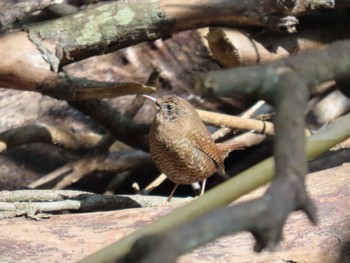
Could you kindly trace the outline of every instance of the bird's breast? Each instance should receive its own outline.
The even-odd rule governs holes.
[[[212,175],[217,170],[217,165],[211,157],[192,144],[190,139],[185,136],[173,136],[170,138],[163,133],[159,134],[154,132],[150,134],[149,142],[150,144],[150,151],[153,159],[159,170],[167,175],[170,180],[176,183],[183,184],[188,184],[193,182],[202,180]]]

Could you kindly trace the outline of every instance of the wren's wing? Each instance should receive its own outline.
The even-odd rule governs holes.
[[[209,156],[216,164],[220,172],[224,173],[224,167],[222,155],[219,149],[212,138],[210,133],[209,132],[206,128],[193,131],[192,129],[191,133],[193,133],[191,136],[194,145],[192,145]]]

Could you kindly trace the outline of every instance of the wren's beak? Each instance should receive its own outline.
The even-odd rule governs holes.
[[[161,106],[157,99],[151,96],[147,95],[142,95],[142,96],[151,101],[155,103],[157,107],[157,108],[161,108]]]

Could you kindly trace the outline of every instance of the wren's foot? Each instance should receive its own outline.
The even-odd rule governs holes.
[[[167,200],[167,202],[170,202],[172,197],[173,197],[174,194],[176,190],[179,185],[180,184],[176,184],[169,196]]]
[[[205,178],[202,183],[201,191],[200,196],[202,196],[204,194],[206,185],[207,178]]]

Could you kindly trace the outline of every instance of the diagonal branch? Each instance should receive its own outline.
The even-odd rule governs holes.
[[[128,118],[123,115],[117,110],[111,107],[107,102],[100,100],[87,100],[85,101],[81,101],[69,102],[70,105],[79,110],[99,123],[108,129],[111,134],[117,139],[133,147],[141,149],[146,149],[148,148],[146,140],[143,136],[148,132],[148,126],[146,125],[136,124]]]
[[[155,222],[139,230],[117,242],[80,261],[82,263],[87,263],[109,261],[116,259],[120,259],[131,251],[132,244],[142,236],[163,233],[189,221],[195,219],[216,209],[224,207],[242,195],[270,181],[273,176],[273,159],[270,158],[247,170],[206,193],[205,195],[190,203],[177,209]],[[333,123],[316,134],[309,137],[307,143],[307,159],[312,159],[323,153],[338,143],[343,141],[350,136],[350,115],[348,114]],[[233,229],[235,226],[241,230],[245,229],[247,218],[246,214],[242,214],[242,218],[237,221],[230,220],[230,224],[218,222],[216,216],[213,222],[206,221],[199,225],[197,220],[194,224],[197,226],[191,229],[194,231],[200,231],[202,233],[190,236],[194,239],[187,248],[188,251],[215,238],[224,234],[232,233],[239,231]],[[208,230],[208,225],[215,225],[221,229],[219,234],[211,234]],[[179,250],[184,251],[183,248],[174,248],[174,250]],[[239,213],[233,205],[232,209]],[[183,246],[189,243],[182,242]],[[243,226],[237,223],[242,222]]]
[[[137,125],[131,121],[143,105],[144,97],[136,96],[133,102],[123,116],[118,110],[111,107],[107,102],[100,100],[95,100],[71,101],[70,105],[81,111],[92,118],[97,122],[101,124],[108,129],[111,134],[117,139],[131,146],[142,149],[149,149],[146,140],[143,136],[148,132],[149,128],[147,125]],[[154,70],[150,75],[147,81],[147,85],[154,85],[159,76],[159,72]]]
[[[219,237],[242,231],[249,231],[253,233],[259,242],[255,249],[260,250],[263,243],[267,244],[266,235],[277,229],[275,237],[280,237],[280,227],[286,216],[291,212],[302,207],[295,206],[293,199],[300,199],[295,190],[284,187],[278,190],[276,186],[271,186],[264,196],[258,199],[228,207],[201,217],[203,211],[199,207],[206,208],[211,205],[213,199],[223,199],[224,197],[216,197],[225,191],[225,199],[229,195],[236,195],[232,191],[242,190],[242,181],[238,183],[242,176],[254,178],[258,181],[264,177],[263,172],[267,167],[258,169],[269,160],[270,174],[272,180],[272,158],[269,159],[251,168],[234,178],[212,190],[202,197],[185,206],[178,209],[154,223],[138,231],[116,243],[81,261],[81,263],[89,263],[95,260],[118,258],[117,262],[175,262],[177,257]],[[348,114],[334,122],[319,133],[308,138],[307,151],[307,159],[312,159],[350,136],[350,115]],[[191,222],[183,223],[182,216],[190,216],[184,212],[197,213]],[[173,222],[172,226],[167,224],[173,216],[177,222],[182,221],[178,224]],[[255,169],[260,170],[257,174],[253,175]],[[286,193],[281,197],[280,192]],[[122,257],[127,253],[127,257]],[[231,186],[226,188],[231,183]]]
[[[275,124],[276,136],[274,143],[274,149],[276,177],[267,195],[271,200],[271,205],[275,206],[275,214],[277,221],[273,221],[274,225],[265,225],[262,230],[254,233],[257,240],[256,250],[260,251],[267,246],[273,246],[282,239],[282,228],[289,213],[297,209],[303,210],[312,222],[316,222],[316,210],[305,190],[304,177],[307,172],[307,167],[305,155],[305,140],[304,133],[305,127],[304,116],[309,95],[317,84],[330,80],[347,78],[350,66],[348,55],[345,59],[343,53],[350,48],[350,41],[341,41],[322,49],[310,51],[297,56],[270,63],[257,66],[210,72],[197,81],[197,91],[218,96],[232,96],[237,93],[250,94],[272,101],[276,109],[276,120]]]
[[[72,162],[64,166],[68,170],[71,172],[67,175],[52,188],[56,190],[62,189],[79,180],[85,176],[95,171],[100,171],[119,172],[132,169],[135,169],[141,166],[145,165],[146,162],[151,162],[150,155],[141,151],[133,151],[129,153],[111,153],[106,157],[102,155],[90,154],[92,155],[86,155],[82,158]],[[46,176],[50,177],[50,174]],[[59,169],[60,171],[63,167]],[[56,171],[52,172],[55,173]]]

